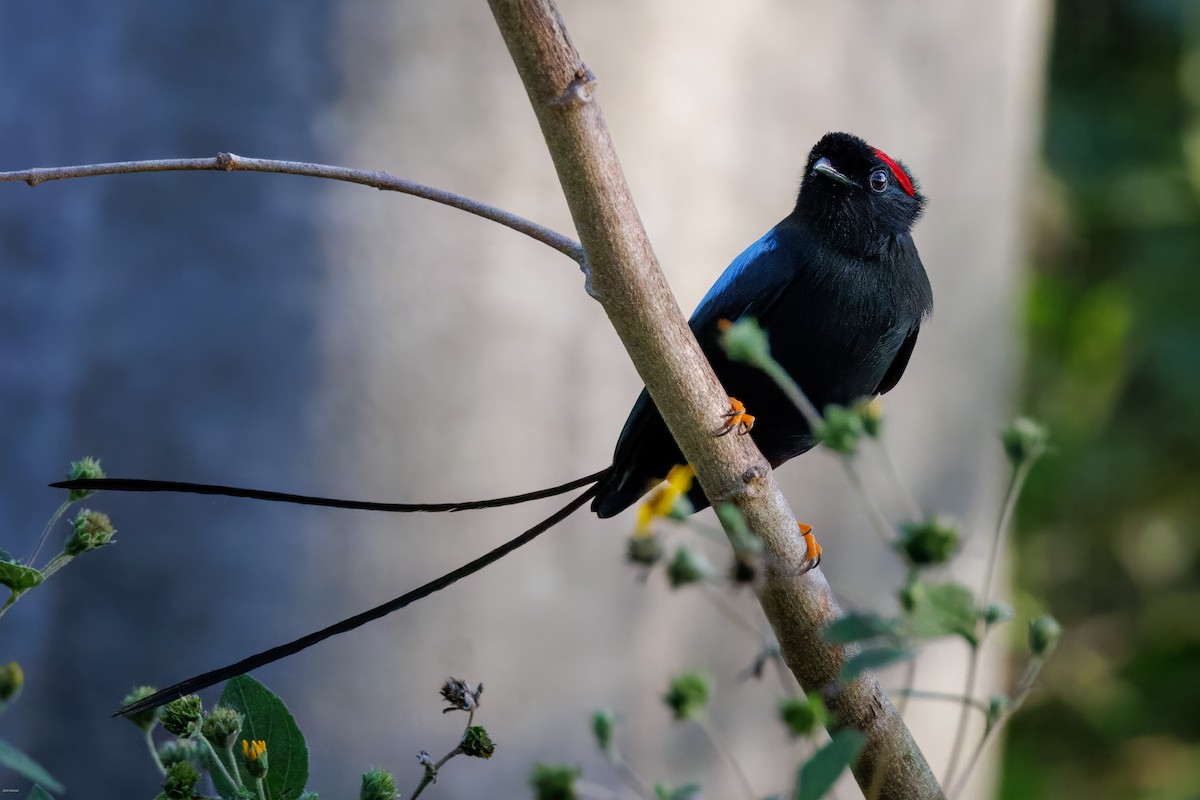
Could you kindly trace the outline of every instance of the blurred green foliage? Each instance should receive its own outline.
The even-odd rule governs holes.
[[[1198,567],[1200,504],[1200,3],[1195,0],[1058,0],[1050,55],[1045,138],[1045,181],[1030,194],[1039,198],[1038,231],[1026,312],[1027,358],[1023,411],[1050,424],[1056,450],[1034,471],[1019,515],[1016,578],[1026,605],[1042,604],[1062,622],[1066,633],[1037,690],[1009,728],[1001,796],[1015,800],[1057,798],[1189,800],[1200,797],[1200,573]]]

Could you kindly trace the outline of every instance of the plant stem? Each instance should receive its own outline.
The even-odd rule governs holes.
[[[10,590],[10,594],[7,600],[1,608],[0,606],[0,618],[4,615],[10,607],[12,607],[19,598],[23,592],[19,592],[15,590]]]
[[[1009,524],[1026,477],[1033,462],[1026,460],[1013,467],[996,527],[983,581],[981,599],[984,605],[990,603],[1004,534]],[[959,716],[944,783],[948,786],[954,780],[965,741],[967,724],[969,720],[969,706],[964,705]],[[964,694],[965,698],[974,698],[981,650],[987,631],[986,623],[979,619],[976,623],[977,641],[971,652],[966,677]]]
[[[598,800],[622,800],[622,795],[601,785],[590,782],[582,779],[577,779],[574,785],[576,791],[580,797],[589,798],[595,798]]]
[[[893,532],[871,494],[864,484],[851,455],[843,455],[841,459],[848,481],[862,503],[881,542],[889,551],[893,552]]]
[[[757,365],[768,373],[788,398],[804,416],[810,428],[811,432],[815,435],[824,422],[822,414],[815,406],[787,371],[772,357],[766,363]]]
[[[200,746],[207,749],[212,761],[218,768],[221,776],[229,785],[238,789],[244,788],[240,774],[235,765],[231,773],[222,760],[216,750],[208,739],[202,735],[196,734],[192,738],[200,743]],[[232,760],[232,750],[231,755]]]
[[[704,716],[696,717],[697,724],[706,735],[715,750],[726,762],[732,769],[741,785],[743,792],[748,800],[757,800],[758,797],[744,770],[731,751],[711,720]]]
[[[905,660],[905,676],[902,689],[894,693],[899,695],[900,699],[896,704],[899,713],[903,716],[906,712],[908,699],[914,695],[915,690],[914,688],[917,662],[917,657],[916,656]]]
[[[453,757],[462,753],[461,745],[448,753],[433,765],[425,767],[425,772],[416,788],[410,796],[410,800],[415,800],[424,790],[429,785],[435,782],[440,768]]]
[[[220,153],[213,158],[190,158],[129,161],[0,172],[0,181],[24,181],[32,187],[47,181],[107,175],[175,171],[247,171],[298,175],[354,183],[382,190],[404,193],[456,208],[492,221],[524,234],[564,254],[582,266],[585,262],[582,247],[570,238],[524,218],[480,201],[451,192],[398,177],[382,171],[365,171],[331,165],[245,157],[230,153]]]
[[[31,554],[25,563],[32,566],[34,560],[47,539],[50,532],[53,527],[61,518],[67,509],[72,503],[72,501],[64,501],[58,508],[44,527],[39,537]]]
[[[993,589],[993,583],[1004,533],[1008,526],[1014,511],[1026,478],[1033,462],[1027,461],[1016,466],[1013,470],[995,532],[990,556],[987,563],[985,579],[983,585],[983,593],[982,600],[985,605],[990,602]]]
[[[970,652],[966,680],[966,691],[963,697],[969,702],[964,702],[961,708],[956,726],[952,749],[947,766],[946,774],[943,784],[949,785],[954,777],[966,738],[971,706],[974,702],[973,697],[980,661],[980,654],[982,642],[972,646]]]
[[[906,508],[910,521],[918,522],[925,518],[925,513],[909,487],[904,481],[890,453],[890,449],[882,438],[878,437],[875,441],[890,480]]]
[[[976,699],[952,693],[908,688],[897,689],[894,693],[916,699],[935,700],[962,704],[968,707],[976,709],[985,715],[989,712],[987,705]]]
[[[767,362],[755,365],[765,371],[775,382],[806,419],[814,436],[824,423],[822,415],[796,382],[777,361],[769,356]],[[871,495],[867,490],[851,454],[842,454],[841,459],[847,478],[866,510],[873,526],[885,545],[891,548],[893,532]]]
[[[160,773],[166,775],[166,768],[162,762],[152,736],[152,727],[144,729],[144,739],[153,760]]]
[[[43,576],[43,581],[50,577],[73,560],[74,556],[68,555],[64,552],[57,555],[40,570]]]
[[[655,800],[655,795],[630,767],[613,742],[606,759],[623,782],[637,795],[645,800]]]
[[[736,625],[751,633],[760,640],[764,638],[762,632],[757,625],[741,612],[728,598],[723,595],[718,587],[710,583],[701,582],[702,594],[708,598],[727,618]]]
[[[1012,701],[1005,713],[990,726],[980,738],[965,766],[957,784],[947,796],[953,800],[957,800],[966,786],[968,780],[984,751],[986,746],[994,737],[1005,721],[1012,717],[1029,694],[1044,663],[1044,659],[1034,658],[1030,662],[1022,679],[1013,694]]]

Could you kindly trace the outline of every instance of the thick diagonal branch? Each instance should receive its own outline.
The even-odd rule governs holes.
[[[715,437],[728,399],[689,329],[659,267],[635,207],[594,94],[595,81],[571,43],[562,20],[551,0],[488,0],[496,21],[527,91],[548,146],[590,267],[591,291],[603,307],[679,445],[714,505],[732,501],[764,542],[773,565],[761,595],[762,606],[775,631],[787,663],[807,691],[820,691],[841,725],[861,730],[868,742],[853,769],[860,786],[868,787],[882,769],[881,800],[937,799],[944,796],[909,731],[873,676],[865,675],[845,686],[838,683],[839,671],[853,651],[824,642],[820,630],[840,613],[829,587],[819,569],[801,575],[806,553],[792,514],[778,490],[770,468],[749,437]]]

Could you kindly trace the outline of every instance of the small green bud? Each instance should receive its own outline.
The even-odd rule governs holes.
[[[912,566],[920,567],[941,564],[949,560],[958,548],[960,537],[958,529],[948,519],[936,517],[917,523],[909,523],[902,526],[897,548]]]
[[[267,747],[265,740],[250,740],[242,739],[242,750],[245,767],[248,774],[254,778],[264,778],[269,769]]]
[[[243,714],[232,708],[220,705],[213,708],[205,717],[202,723],[201,732],[214,748],[223,750],[233,745],[241,728],[243,720]]]
[[[612,753],[613,738],[617,721],[615,716],[612,712],[604,710],[596,710],[592,716],[592,729],[598,748],[607,756]]]
[[[495,750],[495,745],[484,727],[476,725],[469,727],[465,733],[460,746],[463,754],[467,756],[485,759],[491,758]]]
[[[871,438],[878,439],[882,433],[884,420],[883,403],[878,396],[870,399],[864,399],[855,404],[854,409],[861,417],[864,433]]]
[[[395,800],[398,794],[396,784],[392,775],[385,770],[375,769],[362,774],[362,784],[360,792],[360,800]]]
[[[990,731],[993,726],[1001,719],[1008,710],[1010,706],[1010,698],[1004,694],[993,694],[989,699],[986,717],[986,729]]]
[[[721,319],[718,323],[721,344],[726,354],[731,360],[761,367],[771,362],[770,348],[767,335],[754,318],[746,317],[733,322]]]
[[[982,616],[985,623],[989,627],[996,624],[1004,623],[1010,621],[1014,618],[1014,612],[1009,606],[1001,602],[994,602],[989,604],[983,612]]]
[[[856,453],[859,441],[865,430],[862,415],[853,410],[836,405],[828,405],[825,410],[822,424],[816,432],[818,440],[827,447],[838,453],[849,456]]]
[[[191,740],[179,740],[175,739],[166,742],[159,746],[157,751],[160,762],[166,767],[178,762],[189,762],[195,766],[199,764],[199,755],[196,743]]]
[[[86,457],[70,463],[67,475],[67,480],[71,481],[85,479],[100,479],[106,477],[98,459],[90,457]],[[68,502],[74,502],[94,494],[94,490],[70,490],[68,497]]]
[[[79,512],[73,523],[74,528],[65,545],[64,552],[70,556],[76,556],[82,553],[111,543],[115,532],[109,517],[101,512],[84,509]]]
[[[696,671],[689,671],[673,679],[670,684],[668,692],[663,698],[664,703],[669,707],[677,720],[693,719],[704,711],[710,696],[710,687],[708,678]]]
[[[704,581],[710,578],[715,573],[710,563],[702,554],[684,546],[680,546],[676,551],[674,556],[667,568],[667,576],[672,589],[677,589],[690,584]]]
[[[134,714],[126,716],[128,720],[144,730],[149,730],[155,725],[158,719],[158,709],[152,707],[140,711]],[[140,686],[135,688],[123,698],[121,705],[126,706],[139,701],[155,693],[157,688],[149,686]]]
[[[582,769],[558,765],[535,764],[530,780],[530,785],[534,792],[535,800],[575,800],[578,796],[575,783],[582,774]]]
[[[0,667],[0,704],[6,705],[12,701],[21,693],[25,680],[23,669],[17,661],[11,661]]]
[[[681,494],[673,503],[667,517],[675,521],[684,521],[695,512],[694,506],[686,494]]]
[[[665,784],[656,784],[654,788],[655,796],[655,800],[699,800],[702,796],[702,786],[694,783],[673,789]],[[778,796],[773,796],[765,800],[778,800]]]
[[[824,705],[819,696],[787,697],[780,702],[779,709],[780,718],[793,737],[797,738],[810,735],[814,733],[826,724],[828,717]]]
[[[763,552],[763,544],[761,539],[750,531],[743,515],[737,507],[729,503],[724,503],[715,509],[717,515],[735,552],[746,552],[757,554]]]
[[[199,771],[189,761],[178,761],[173,763],[168,767],[163,786],[163,795],[171,800],[190,800],[194,797],[195,791],[201,776]]]
[[[907,612],[913,612],[919,604],[924,598],[926,594],[926,586],[920,579],[912,578],[899,592],[899,601],[902,609]]]
[[[1035,461],[1045,453],[1048,447],[1049,437],[1047,427],[1027,417],[1018,417],[1001,434],[1002,443],[1010,461],[1015,467]]]
[[[732,583],[739,586],[756,586],[764,576],[763,570],[764,562],[760,556],[742,551],[734,553],[729,573],[729,578]]]
[[[190,694],[176,699],[159,708],[159,718],[163,726],[169,733],[181,737],[187,737],[192,735],[198,730],[202,720],[202,704],[198,695]]]
[[[648,567],[653,566],[665,555],[661,537],[657,533],[641,534],[634,533],[627,541],[626,558],[631,563]]]
[[[1028,637],[1029,649],[1033,656],[1040,658],[1049,657],[1056,647],[1062,634],[1062,629],[1060,625],[1054,618],[1047,615],[1043,615],[1032,621],[1029,626]]]

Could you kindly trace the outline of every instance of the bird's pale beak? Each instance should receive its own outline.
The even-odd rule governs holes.
[[[855,185],[854,181],[844,175],[836,170],[828,158],[822,157],[814,164],[812,172],[817,173],[834,180],[847,185]]]

